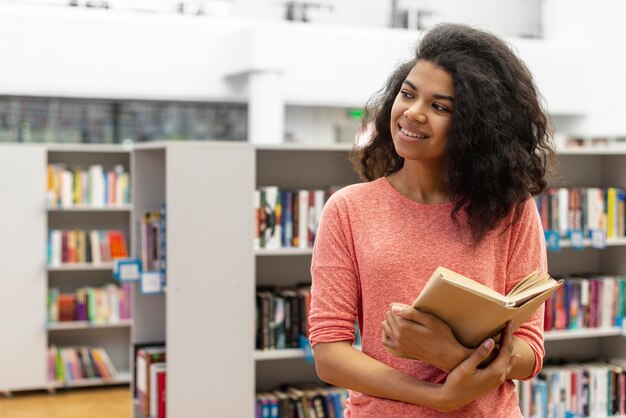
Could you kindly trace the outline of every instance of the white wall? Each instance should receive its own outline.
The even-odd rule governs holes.
[[[626,2],[619,0],[547,0],[544,5],[543,22],[547,39],[562,40],[581,48],[586,52],[579,55],[577,65],[588,68],[582,84],[574,88],[588,91],[587,116],[578,125],[575,130],[577,134],[591,136],[626,136],[626,124],[624,100],[626,96],[626,84],[623,79],[626,72],[626,26],[623,21],[626,14]],[[569,71],[566,67],[561,72]]]
[[[162,14],[112,12],[80,8],[68,8],[18,7],[13,4],[0,3],[0,56],[2,60],[0,67],[0,94],[26,94],[43,96],[158,99],[244,101],[245,97],[237,88],[224,82],[221,68],[226,53],[218,40],[245,25],[245,21],[216,19]]]

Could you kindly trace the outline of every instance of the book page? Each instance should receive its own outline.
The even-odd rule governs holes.
[[[513,296],[530,288],[551,278],[548,273],[537,270],[531,273],[527,276],[518,282],[518,283],[506,296]]]
[[[528,301],[543,293],[559,286],[562,281],[563,280],[557,281],[552,278],[548,276],[548,279],[514,295],[510,296],[510,299],[514,306],[518,307],[522,305]]]
[[[488,287],[467,277],[446,268],[439,267],[436,271],[440,274],[443,280],[447,282],[466,289],[471,292],[479,295],[483,295],[488,298],[501,303],[504,306],[508,305],[509,301],[507,297]]]

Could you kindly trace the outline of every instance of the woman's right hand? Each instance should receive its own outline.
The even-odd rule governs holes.
[[[505,382],[507,376],[520,356],[519,354],[513,354],[513,324],[509,321],[503,331],[501,338],[501,345],[497,356],[486,368],[479,368],[480,363],[488,358],[495,346],[494,340],[490,339],[486,340],[481,346],[475,349],[471,356],[466,359],[450,372],[444,384],[440,386],[439,391],[441,396],[438,409],[445,412],[457,409],[473,401],[485,393],[495,389]]]

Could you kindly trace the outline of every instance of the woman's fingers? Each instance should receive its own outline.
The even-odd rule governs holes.
[[[495,347],[495,343],[493,339],[489,338],[480,346],[474,350],[472,354],[457,367],[460,367],[464,374],[473,374],[480,364],[488,357]]]

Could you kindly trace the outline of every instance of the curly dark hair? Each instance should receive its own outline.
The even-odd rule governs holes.
[[[457,216],[461,209],[465,211],[473,238],[477,244],[514,209],[513,223],[519,218],[523,202],[530,196],[540,194],[547,186],[546,176],[549,165],[555,162],[554,146],[552,141],[553,125],[543,106],[543,99],[536,88],[530,71],[505,42],[491,33],[460,24],[440,24],[427,31],[417,46],[414,58],[398,66],[384,86],[366,105],[362,129],[373,131],[365,146],[355,145],[352,156],[355,167],[364,180],[371,180],[397,172],[405,161],[395,151],[390,129],[391,109],[405,79],[418,60],[427,61],[448,72],[454,83],[454,103],[446,151],[446,163],[444,177],[444,190],[453,204],[452,217],[458,225]]]

